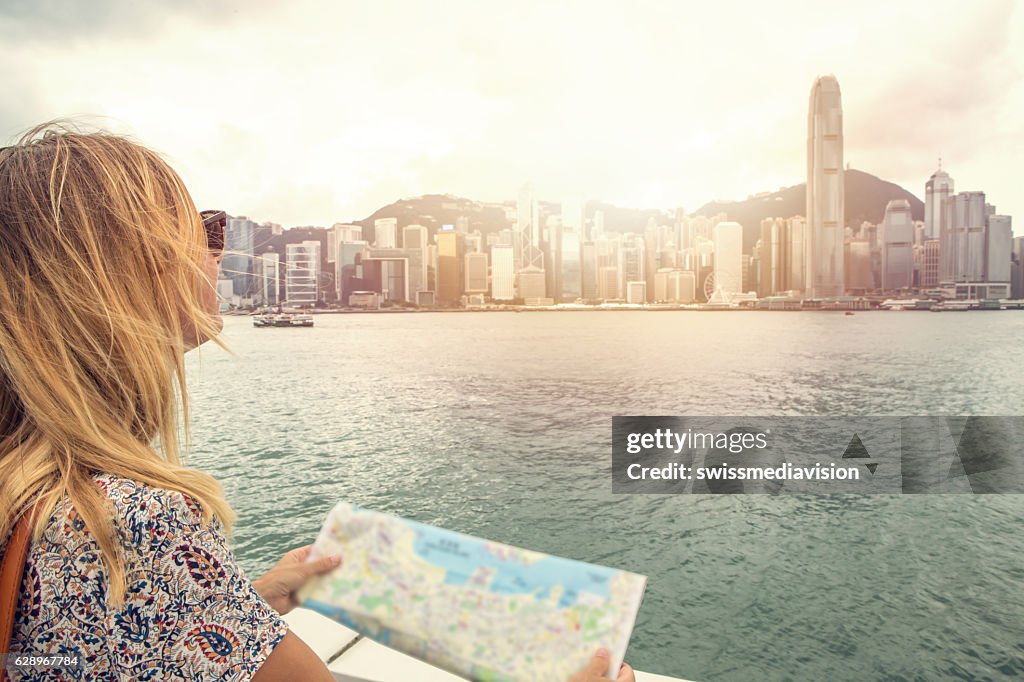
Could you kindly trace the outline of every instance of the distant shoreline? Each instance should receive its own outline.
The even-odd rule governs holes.
[[[368,310],[364,309],[338,310],[320,310],[302,311],[302,314],[322,315],[371,314],[478,313],[583,313],[606,312],[683,312],[691,313],[718,312],[796,313],[827,313],[842,314],[920,312],[934,312],[926,309],[887,310],[878,308],[858,309],[761,309],[750,307],[726,308],[671,308],[665,307],[573,308],[522,307],[524,308],[467,308],[391,309]],[[948,313],[961,312],[998,312],[1023,310],[1019,307],[1000,309],[982,309],[935,311]],[[257,313],[225,312],[221,314],[230,317],[249,317]]]

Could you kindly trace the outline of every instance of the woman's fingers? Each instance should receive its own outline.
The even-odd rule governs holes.
[[[303,573],[306,578],[310,577],[328,572],[332,570],[341,564],[342,559],[340,555],[328,555],[330,556],[321,557],[313,561],[302,564]]]

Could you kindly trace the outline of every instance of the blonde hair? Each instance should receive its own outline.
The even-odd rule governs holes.
[[[112,507],[92,478],[95,472],[124,477],[189,495],[201,505],[206,523],[215,516],[229,529],[234,518],[219,486],[211,476],[182,466],[182,455],[189,438],[184,358],[188,332],[216,339],[219,323],[201,304],[203,288],[211,286],[203,271],[208,252],[203,224],[181,179],[156,153],[115,134],[79,132],[65,125],[49,123],[30,130],[13,146],[0,149],[0,539],[5,538],[21,513],[37,502],[42,502],[33,537],[40,538],[49,515],[66,496],[100,548],[111,604],[121,604],[126,586],[125,566]],[[184,432],[179,440],[179,408]]]

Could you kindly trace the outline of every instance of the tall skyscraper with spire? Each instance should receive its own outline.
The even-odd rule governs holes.
[[[806,193],[807,219],[805,238],[807,277],[804,292],[811,297],[825,297],[838,296],[844,294],[843,251],[844,221],[844,181],[842,107],[840,88],[834,75],[817,78],[811,90],[808,120],[808,152]]]
[[[942,169],[941,157],[938,168],[930,177],[926,184],[925,217],[925,239],[941,239],[948,225],[948,217],[943,212],[942,208],[946,199],[954,194],[954,181],[946,171]]]

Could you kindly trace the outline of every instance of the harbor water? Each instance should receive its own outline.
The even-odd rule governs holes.
[[[1012,415],[1024,411],[1024,311],[926,314],[915,312],[618,312],[319,314],[314,328],[255,329],[249,317],[226,317],[224,338],[233,355],[208,344],[188,357],[193,433],[190,463],[218,477],[239,517],[233,540],[240,564],[255,578],[291,547],[312,542],[329,508],[339,500],[519,546],[642,573],[650,578],[626,660],[642,670],[702,681],[1016,679],[1024,677],[1024,503],[1022,495],[808,496],[613,495],[611,491],[611,417],[617,415]]]

